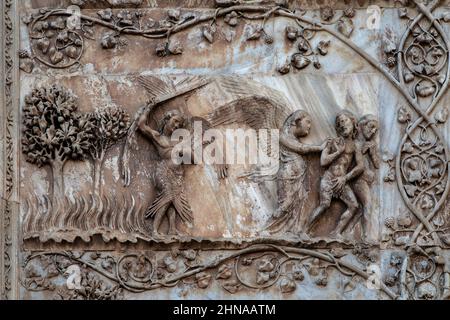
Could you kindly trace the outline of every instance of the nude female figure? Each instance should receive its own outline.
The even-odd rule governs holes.
[[[370,222],[374,219],[368,215],[372,213],[372,198],[370,189],[375,180],[375,171],[380,167],[380,162],[378,146],[376,140],[376,136],[379,127],[377,118],[372,115],[365,115],[360,120],[358,124],[363,140],[361,147],[362,154],[364,155],[365,169],[361,175],[353,182],[353,189],[362,207],[361,221],[362,231],[362,237],[364,241],[372,242],[376,241],[375,237],[373,234],[373,224]]]
[[[360,175],[364,169],[363,157],[360,149],[355,140],[357,133],[357,122],[355,116],[350,112],[345,110],[338,113],[335,122],[335,127],[338,137],[328,142],[327,145],[322,152],[320,162],[322,166],[327,168],[320,182],[320,204],[312,213],[309,220],[309,229],[310,231],[317,221],[325,212],[330,206],[333,198],[342,200],[347,207],[346,211],[341,216],[337,227],[333,233],[333,237],[342,233],[350,221],[354,216],[358,208],[358,201],[349,183]],[[353,161],[356,165],[352,168]]]
[[[318,153],[325,147],[325,143],[321,146],[308,145],[301,142],[300,139],[309,135],[311,127],[311,117],[306,111],[298,110],[290,115],[284,122],[280,136],[280,167],[277,174],[278,203],[278,207],[273,216],[274,220],[266,229],[272,232],[278,232],[282,230],[296,233],[301,232],[302,228],[300,221],[303,205],[307,193],[304,185],[307,166],[304,156],[311,153]]]

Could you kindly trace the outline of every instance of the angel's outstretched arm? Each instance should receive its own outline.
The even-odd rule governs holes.
[[[304,144],[297,140],[292,138],[285,135],[281,135],[280,139],[280,143],[284,146],[302,155],[310,153],[318,152],[322,151],[323,147],[323,146],[310,145]]]

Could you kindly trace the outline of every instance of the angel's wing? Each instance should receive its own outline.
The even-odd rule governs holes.
[[[213,127],[234,124],[244,124],[256,130],[263,129],[281,129],[284,121],[290,113],[290,110],[283,105],[277,103],[268,97],[258,96],[242,97],[238,99],[218,108],[204,117]]]
[[[146,106],[140,108],[136,114],[128,132],[126,140],[122,150],[121,160],[121,172],[125,187],[130,185],[131,179],[131,175],[129,163],[130,159],[130,150],[136,143],[136,137],[135,137],[138,121],[142,114],[164,102],[195,90],[206,85],[211,82],[208,78],[196,76],[187,77],[175,84],[169,77],[140,76],[136,79],[139,84],[145,88],[148,93],[150,100]]]
[[[266,129],[281,129],[285,120],[292,111],[286,104],[282,103],[278,99],[274,99],[264,96],[253,95],[239,98],[225,105],[218,108],[204,117],[214,127],[236,124],[246,125],[255,130]],[[256,181],[271,179],[278,170],[278,165],[271,164],[267,167],[261,167],[255,170],[241,174],[240,177],[246,177]],[[260,141],[257,134],[258,142],[269,157],[279,157],[278,153],[273,155],[272,144],[272,137],[269,130],[270,135],[266,141]]]

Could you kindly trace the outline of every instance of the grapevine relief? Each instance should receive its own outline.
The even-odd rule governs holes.
[[[30,31],[31,51],[20,51],[21,70],[32,73],[35,61],[51,68],[63,69],[81,64],[86,43],[95,39],[95,27],[100,26],[110,30],[100,38],[101,48],[108,50],[126,47],[128,37],[136,36],[162,40],[154,53],[160,57],[183,54],[183,45],[170,39],[171,35],[199,25],[205,39],[213,45],[218,26],[216,22],[220,17],[232,29],[242,21],[258,21],[247,37],[248,42],[262,40],[269,46],[274,40],[265,27],[267,20],[280,16],[293,20],[298,24],[285,26],[286,38],[299,49],[277,70],[282,74],[290,73],[291,67],[302,70],[312,64],[317,69],[321,68],[320,57],[328,54],[330,41],[319,41],[315,48],[310,41],[323,31],[332,35],[364,58],[392,83],[406,99],[407,105],[400,106],[396,117],[405,132],[396,155],[385,159],[389,166],[389,174],[383,182],[395,181],[408,210],[386,220],[382,242],[405,249],[403,257],[392,252],[381,289],[390,298],[430,299],[447,298],[449,283],[448,260],[442,250],[448,247],[448,217],[444,209],[450,188],[448,144],[442,132],[448,119],[448,110],[438,104],[448,86],[450,68],[448,38],[441,25],[449,20],[445,15],[438,19],[433,13],[440,1],[413,1],[418,14],[412,18],[410,9],[399,8],[399,17],[408,21],[408,27],[400,41],[389,35],[384,41],[385,63],[379,63],[352,42],[354,10],[350,8],[337,15],[332,8],[321,9],[319,21],[290,9],[286,3],[268,6],[216,1],[217,11],[201,16],[169,9],[166,20],[156,21],[133,9],[117,11],[102,8],[97,17],[81,15],[81,29],[74,31],[67,27],[67,11],[45,9],[24,19]],[[123,144],[123,178],[128,186],[132,175],[126,168],[137,131],[159,146],[158,153],[163,160],[171,149],[166,138],[175,130],[188,125],[189,116],[175,109],[164,115],[159,131],[146,124],[152,110],[164,102],[207,85],[212,79],[202,80],[195,85],[174,85],[175,91],[166,96],[152,93],[156,79],[139,80],[152,96],[150,102],[136,114],[134,123],[125,111],[118,107],[106,107],[90,114],[79,113],[75,96],[68,89],[57,86],[36,89],[26,97],[23,113],[22,150],[28,161],[39,166],[49,166],[53,175],[48,198],[28,202],[28,214],[24,220],[25,237],[38,236],[44,242],[54,237],[41,231],[58,225],[75,231],[72,241],[79,231],[106,227],[119,232],[118,238],[129,240],[124,234],[137,232],[142,239],[148,239],[149,230],[144,223],[145,206],[132,196],[133,202],[118,209],[101,191],[101,172],[105,154],[113,144]],[[366,114],[359,119],[349,111],[336,113],[336,138],[330,138],[318,146],[302,144],[298,139],[308,135],[311,122],[307,113],[293,112],[279,102],[251,93],[200,118],[210,127],[244,123],[254,128],[282,128],[280,157],[283,165],[276,176],[278,191],[278,206],[267,229],[292,230],[305,243],[309,243],[314,234],[305,235],[326,211],[333,198],[342,200],[346,207],[333,233],[327,235],[328,240],[342,240],[341,235],[360,221],[365,242],[376,242],[370,225],[372,209],[371,193],[380,164],[377,136],[378,119]],[[348,277],[369,278],[367,265],[358,267],[343,260],[346,253],[257,244],[207,263],[199,263],[197,253],[189,251],[177,252],[161,258],[133,255],[115,257],[98,254],[50,252],[28,257],[25,262],[26,274],[22,284],[29,290],[55,290],[50,278],[63,276],[70,263],[83,265],[82,288],[70,294],[59,292],[61,298],[121,298],[122,290],[137,292],[172,286],[191,277],[199,288],[208,288],[214,276],[228,293],[236,293],[243,287],[257,289],[270,287],[278,283],[282,293],[293,292],[304,279],[306,270],[318,286],[326,286],[329,265]],[[159,234],[161,221],[166,215],[169,223],[168,234],[177,233],[176,217],[187,223],[192,222],[191,208],[184,193],[181,167],[169,167],[167,161],[161,160],[156,167],[157,196],[147,211],[147,218],[153,218],[151,236],[166,237]],[[77,199],[68,213],[63,209],[73,202],[64,195],[64,165],[69,159],[80,161],[91,159],[94,164],[93,194],[90,199]],[[320,164],[326,168],[320,183],[320,204],[310,215],[310,221],[298,223],[295,210],[301,210],[305,167],[302,154],[321,153]],[[46,275],[33,270],[34,259],[46,265]],[[229,168],[217,166],[217,178],[226,178]],[[107,286],[92,273],[101,275],[114,284]],[[295,171],[296,175],[284,178],[282,170]],[[182,259],[186,269],[180,272],[178,259]],[[289,165],[289,157],[296,160],[294,166]],[[240,274],[246,268],[250,276]],[[288,264],[291,271],[282,271]],[[40,211],[53,214],[35,214]]]

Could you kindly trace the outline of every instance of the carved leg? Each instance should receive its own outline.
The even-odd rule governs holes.
[[[168,213],[169,223],[169,235],[177,235],[179,234],[177,229],[176,226],[176,211],[174,207],[172,206],[170,206],[167,213]]]
[[[342,193],[341,199],[345,204],[347,206],[347,210],[343,213],[336,229],[337,234],[342,234],[342,232],[347,228],[348,224],[353,217],[357,211],[358,207],[358,203],[355,195],[352,189],[347,185],[346,185]]]
[[[170,204],[167,204],[159,209],[155,215],[153,223],[153,232],[154,236],[161,236],[161,234],[159,232],[159,228],[162,222],[162,220],[165,215]]]
[[[371,218],[373,218],[368,215],[372,212],[371,208],[372,202],[369,184],[365,181],[358,181],[355,185],[354,192],[362,207],[361,225],[362,233],[362,240],[365,242],[374,242],[376,239],[372,236],[373,230],[372,231],[373,226],[371,222]]]
[[[314,210],[309,219],[308,223],[307,232],[309,233],[316,223],[319,218],[325,211],[325,210],[329,208],[331,204],[332,195],[332,191],[324,191],[321,187],[320,194],[320,203],[318,207]]]
[[[329,202],[327,203],[322,203],[315,209],[310,218],[308,224],[308,232],[310,232],[312,228],[313,228],[320,216],[324,213],[326,209],[328,209],[331,203]]]

